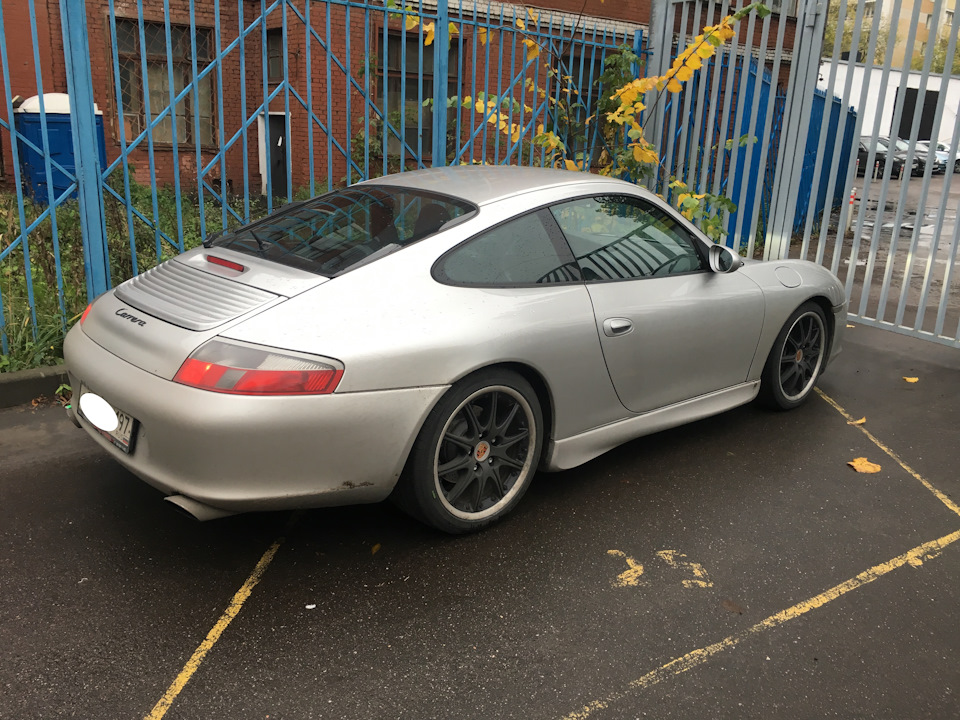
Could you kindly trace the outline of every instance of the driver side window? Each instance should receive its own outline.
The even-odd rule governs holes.
[[[695,247],[695,242],[677,220],[664,211],[637,198],[626,196],[607,195],[582,198],[553,206],[551,211],[572,249],[584,280],[588,282],[627,280],[698,272],[705,268],[703,259]]]

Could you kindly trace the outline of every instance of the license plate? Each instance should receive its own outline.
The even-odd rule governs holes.
[[[122,451],[128,454],[132,453],[137,423],[137,420],[131,416],[111,405],[118,418],[118,424],[117,428],[110,432],[102,430],[93,425],[94,429],[102,435]],[[81,384],[80,394],[79,397],[89,390]],[[80,413],[79,403],[76,403],[75,408]]]

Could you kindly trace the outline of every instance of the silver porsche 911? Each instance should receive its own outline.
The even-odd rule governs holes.
[[[847,311],[843,287],[826,269],[805,261],[748,262],[710,241],[662,200],[634,185],[589,174],[510,167],[452,167],[388,176],[291,205],[150,270],[96,299],[66,338],[65,355],[75,396],[74,419],[119,462],[201,520],[246,511],[377,502],[389,497],[414,517],[452,534],[476,530],[501,518],[517,504],[536,472],[573,468],[633,438],[728,410],[757,398],[784,410],[806,401],[826,364],[838,354]]]

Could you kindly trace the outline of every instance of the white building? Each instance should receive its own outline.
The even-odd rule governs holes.
[[[836,77],[832,94],[843,97],[847,73],[853,73],[849,104],[859,110],[862,89],[865,81],[868,85],[866,102],[861,125],[861,135],[868,136],[873,134],[878,113],[880,120],[877,135],[908,138],[912,127],[914,111],[918,99],[921,75],[920,71],[912,71],[904,75],[900,69],[890,69],[885,85],[881,85],[883,77],[883,68],[838,62],[836,68]],[[919,121],[918,140],[930,139],[935,118],[938,99],[941,91],[946,92],[937,140],[949,144],[952,139],[957,116],[960,111],[960,77],[951,77],[944,83],[941,76],[931,74],[928,78]],[[830,61],[823,61],[820,66],[818,88],[826,91],[830,77]],[[905,94],[903,109],[898,127],[893,127],[894,111],[898,96],[901,92]]]

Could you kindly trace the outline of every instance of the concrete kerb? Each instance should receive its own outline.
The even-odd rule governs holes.
[[[0,409],[8,408],[27,403],[42,395],[53,399],[58,387],[67,381],[66,365],[61,364],[55,366],[5,373],[0,373]]]

